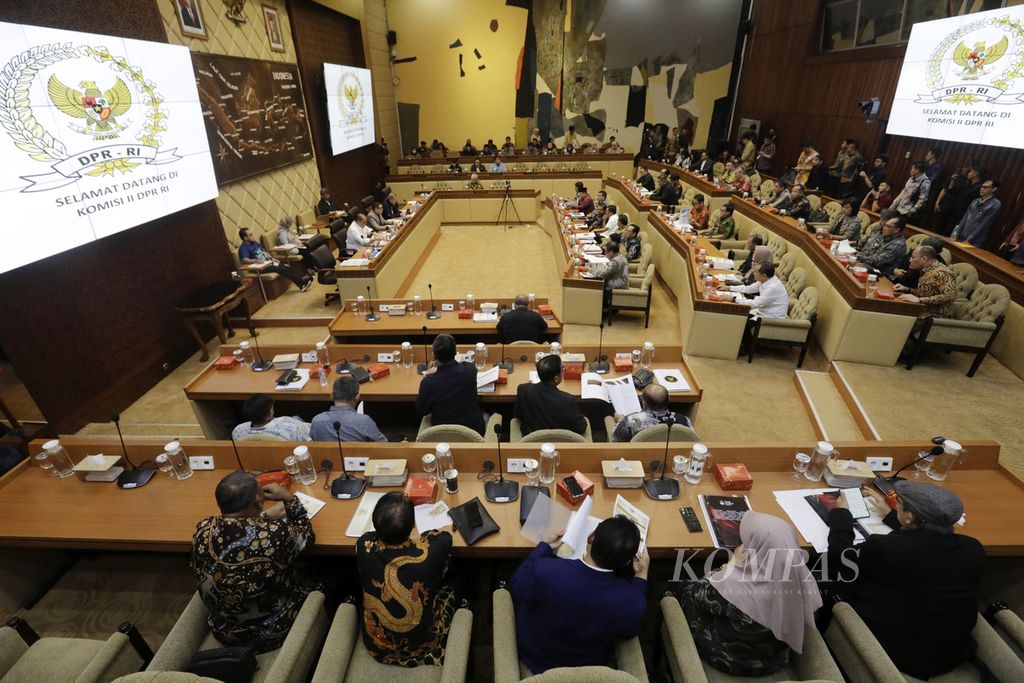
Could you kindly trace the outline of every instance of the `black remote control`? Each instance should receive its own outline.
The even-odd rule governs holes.
[[[692,507],[680,507],[680,513],[688,530],[693,533],[698,533],[702,531],[702,527]]]

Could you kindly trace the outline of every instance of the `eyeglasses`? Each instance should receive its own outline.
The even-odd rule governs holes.
[[[984,184],[980,186],[982,190],[983,189],[994,189],[994,186],[990,184]]]

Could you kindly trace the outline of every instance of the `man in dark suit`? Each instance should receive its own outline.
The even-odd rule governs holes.
[[[977,540],[952,529],[963,514],[963,504],[953,492],[935,485],[898,479],[893,486],[898,500],[883,521],[896,530],[886,535],[872,535],[854,550],[854,521],[843,499],[829,514],[828,567],[838,569],[840,580],[834,588],[856,611],[903,674],[925,679],[946,673],[974,656],[975,643],[971,635],[977,619],[978,588],[985,561],[985,550]],[[889,510],[886,498],[872,488],[864,488],[873,505],[880,510]]]
[[[417,419],[430,413],[432,425],[457,424],[471,428],[483,435],[486,421],[477,401],[477,371],[473,363],[455,361],[456,345],[454,338],[448,334],[439,334],[433,342],[432,349],[437,365],[428,371],[421,382],[416,403]]]
[[[539,344],[548,327],[547,323],[540,314],[529,309],[529,301],[527,296],[520,294],[514,299],[514,308],[503,315],[498,321],[496,330],[506,345],[515,341],[531,341]]]
[[[514,410],[514,417],[521,421],[523,435],[542,429],[566,429],[582,435],[586,429],[586,421],[573,396],[556,388],[562,379],[562,366],[560,357],[556,355],[546,355],[535,363],[540,383],[524,383],[519,385]]]
[[[692,165],[691,170],[710,179],[713,177],[713,167],[714,163],[706,150],[702,151],[698,160]]]
[[[639,184],[650,192],[655,191],[655,180],[648,169],[642,166],[640,175],[637,179],[637,183]]]
[[[669,176],[668,181],[659,192],[652,194],[651,199],[660,202],[667,207],[673,209],[679,202],[681,191],[678,175],[674,173]]]

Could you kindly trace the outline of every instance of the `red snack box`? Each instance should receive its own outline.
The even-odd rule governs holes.
[[[715,478],[721,488],[728,491],[737,490],[750,490],[752,486],[752,478],[746,467],[741,463],[735,463],[731,464],[717,464],[715,467]]]
[[[542,315],[550,315],[553,313],[550,304],[540,304],[537,308],[538,312]]]
[[[570,380],[580,380],[583,370],[583,363],[577,362],[568,362],[563,365],[563,379]]]
[[[499,375],[496,384],[508,384],[508,371],[504,369],[499,369]]]
[[[633,368],[632,358],[620,357],[617,356],[613,358],[614,371],[619,373],[626,372],[632,372]]]
[[[231,370],[239,366],[238,360],[233,356],[220,356],[213,366],[218,370]]]
[[[429,478],[423,477],[409,477],[405,485],[403,492],[413,505],[417,505],[433,503],[435,499],[437,491],[437,483]]]
[[[458,310],[458,318],[463,319],[471,319],[473,316],[473,309],[463,308]]]
[[[875,298],[885,300],[894,300],[894,295],[892,292],[888,291],[877,290],[875,293]]]
[[[577,470],[573,472],[570,476],[574,477],[583,490],[583,495],[574,497],[569,492],[562,479],[558,480],[556,487],[558,494],[571,505],[575,506],[581,503],[587,495],[592,495],[594,491],[594,483],[588,478]]]
[[[367,365],[367,370],[373,379],[377,380],[387,376],[390,374],[390,368],[387,364],[377,363]]]

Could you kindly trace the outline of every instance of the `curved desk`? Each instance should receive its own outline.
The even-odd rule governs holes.
[[[220,479],[236,467],[230,441],[184,441],[185,453],[213,455],[216,470],[196,472],[188,481],[171,480],[159,473],[143,488],[126,492],[112,485],[51,477],[24,461],[0,481],[0,489],[7,500],[16,500],[0,520],[0,546],[188,552],[197,521],[218,513],[213,491]],[[593,515],[603,518],[610,515],[617,495],[621,495],[652,517],[647,545],[653,557],[674,558],[682,548],[708,553],[714,548],[705,523],[702,533],[688,533],[677,510],[684,505],[700,510],[697,494],[723,495],[713,478],[706,474],[701,485],[682,484],[680,497],[673,501],[652,501],[639,489],[606,489],[599,474],[601,461],[625,457],[645,462],[662,457],[663,447],[634,444],[560,444],[559,477],[578,469],[590,475],[595,484]],[[1024,504],[1024,489],[1018,480],[998,465],[999,444],[989,441],[964,442],[971,455],[943,484],[964,499],[967,525],[955,530],[978,538],[989,556],[1021,556],[1024,552],[1024,529],[1018,513]],[[770,444],[754,443],[707,444],[719,462],[744,462],[753,475],[754,485],[748,494],[753,509],[786,518],[772,491],[819,487],[811,482],[794,480],[790,466],[795,451],[813,448],[812,442]],[[331,499],[322,475],[311,487],[294,483],[292,489],[326,501],[326,506],[312,520],[317,542],[306,552],[319,555],[352,555],[356,540],[344,534],[360,500]],[[475,557],[524,557],[534,546],[520,534],[519,505],[483,503],[502,530],[469,548],[455,532],[454,554]],[[497,460],[497,448],[486,444],[452,444],[456,466],[460,471],[460,493],[442,496],[450,507],[477,497],[484,501],[483,486],[474,475],[486,460]],[[836,442],[845,457],[862,459],[868,455],[892,455],[897,467],[912,461],[923,442]],[[243,465],[250,470],[277,469],[295,443],[241,443],[237,445]],[[406,458],[412,471],[419,471],[419,457],[431,448],[423,444],[352,444],[345,449],[348,456]],[[69,437],[61,440],[75,462],[90,452],[121,452],[117,439]],[[151,458],[161,451],[164,440],[128,438],[128,451],[135,462]],[[341,470],[336,443],[308,444],[314,462],[331,459],[335,474]],[[503,457],[537,457],[539,444],[503,444]],[[525,484],[521,474],[508,477]],[[43,441],[31,444],[38,451]]]
[[[632,172],[634,156],[630,154],[615,154],[533,155],[518,154],[510,157],[499,157],[511,173],[521,168],[528,172],[555,172],[598,171],[606,175],[612,174],[627,175]],[[481,155],[475,156],[455,156],[453,152],[451,156],[424,159],[413,157],[399,159],[394,167],[398,175],[430,173],[437,169],[446,170],[451,161],[457,159],[460,165],[467,168],[479,158],[488,167],[494,158]]]

